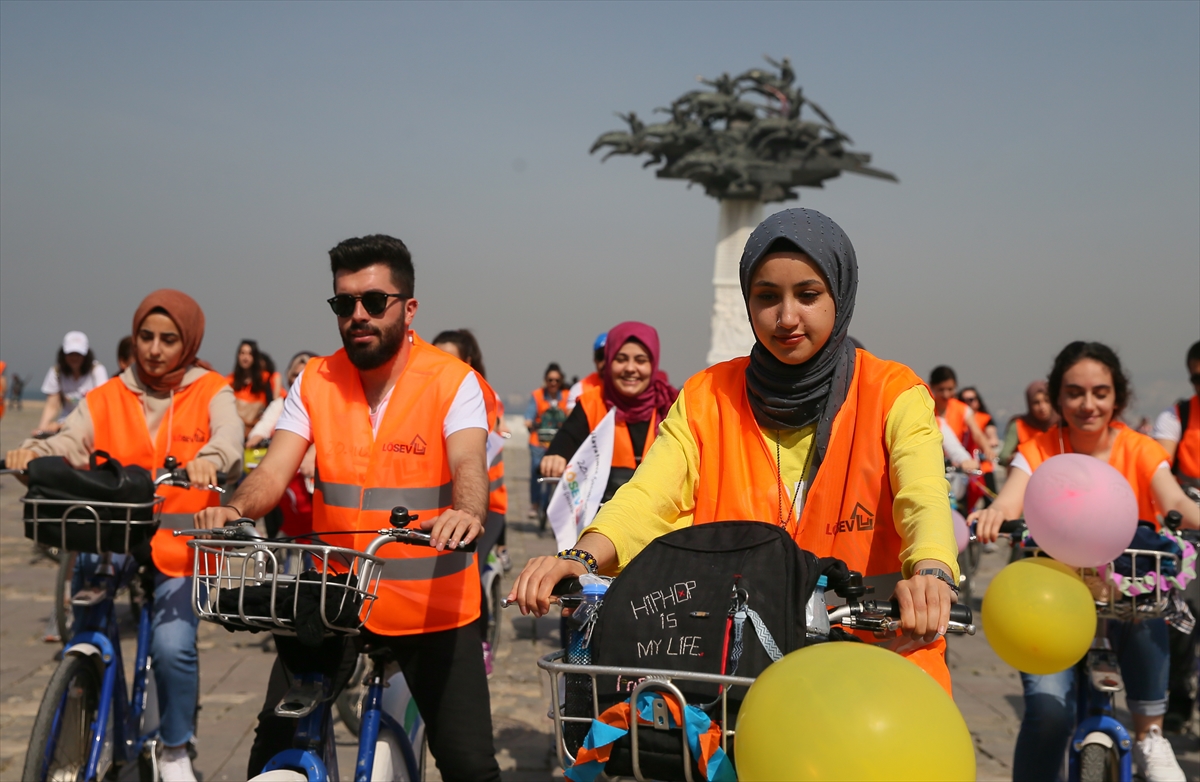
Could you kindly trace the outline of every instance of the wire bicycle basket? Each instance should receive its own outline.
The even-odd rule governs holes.
[[[23,497],[25,536],[37,543],[75,552],[127,554],[149,540],[158,529],[161,519],[161,508],[164,498],[156,495],[153,500],[137,503],[90,501],[75,499],[55,499]]]
[[[357,635],[368,618],[379,587],[382,558],[361,551],[318,543],[303,543],[219,536],[193,539],[187,543],[194,551],[193,609],[199,618],[234,630],[267,631],[284,636],[325,637],[336,635]],[[226,530],[211,530],[217,536]]]

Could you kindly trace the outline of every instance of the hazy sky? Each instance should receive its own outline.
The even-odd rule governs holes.
[[[337,348],[326,251],[345,237],[382,232],[401,237],[414,252],[421,334],[464,325],[477,330],[493,382],[504,395],[532,389],[549,359],[583,374],[594,334],[623,319],[643,319],[660,329],[664,367],[678,384],[702,367],[708,344],[717,203],[681,182],[658,180],[636,160],[587,155],[595,136],[621,125],[612,112],[635,110],[644,118],[706,77],[760,66],[763,53],[791,58],[802,86],[899,184],[845,175],[797,202],[827,213],[846,229],[859,254],[861,284],[852,333],[878,355],[908,363],[921,374],[948,362],[997,409],[1019,409],[1025,383],[1046,373],[1056,351],[1073,338],[1099,339],[1115,346],[1132,371],[1140,409],[1148,413],[1189,392],[1183,353],[1200,335],[1200,3],[658,4],[4,3],[0,4],[0,358],[39,385],[65,330],[82,328],[108,366],[138,302],[152,288],[179,287],[202,303],[209,325],[201,356],[228,372],[240,337],[253,337],[281,363],[297,350]]]

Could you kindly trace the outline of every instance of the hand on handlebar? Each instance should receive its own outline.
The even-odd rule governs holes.
[[[933,642],[946,633],[950,615],[950,610],[956,599],[950,586],[935,576],[915,575],[897,584],[894,595],[900,607],[900,633],[915,645],[925,645]],[[938,567],[950,573],[950,566],[935,560],[922,560],[913,569],[918,570],[929,567]]]
[[[215,464],[207,459],[203,458],[195,458],[186,464],[185,469],[190,483],[203,487],[217,485],[218,481],[218,472]]]
[[[5,469],[24,471],[31,460],[39,457],[35,451],[24,449],[15,449],[6,452],[5,457]],[[28,484],[28,478],[24,474],[15,476],[24,483]]]
[[[1005,513],[993,506],[970,513],[966,520],[968,525],[975,523],[975,538],[985,544],[994,542],[1000,533],[1000,528],[1005,520]]]
[[[475,515],[461,510],[451,509],[441,515],[421,521],[419,525],[420,529],[430,533],[430,545],[440,552],[447,549],[457,549],[460,542],[467,543],[477,539],[482,533],[483,525]]]
[[[572,560],[565,560],[550,556],[544,556],[531,559],[520,573],[507,599],[508,603],[515,603],[524,615],[544,616],[550,609],[550,598],[553,590],[560,581],[570,577],[582,575],[588,571],[582,563]]]
[[[549,455],[542,458],[540,465],[540,472],[542,476],[553,478],[561,477],[565,471],[567,466],[567,461],[564,457],[556,455]]]
[[[213,529],[223,527],[228,522],[233,521],[241,517],[241,513],[231,506],[218,506],[206,508],[194,514],[194,522],[197,529]]]

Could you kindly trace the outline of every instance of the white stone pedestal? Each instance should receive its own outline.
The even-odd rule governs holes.
[[[751,200],[721,200],[713,282],[715,294],[711,325],[711,342],[706,361],[710,365],[748,354],[754,343],[754,337],[746,312],[746,307],[741,293],[738,269],[746,241],[753,230],[762,221],[763,203]]]

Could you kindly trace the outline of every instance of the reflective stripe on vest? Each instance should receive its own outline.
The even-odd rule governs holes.
[[[1166,451],[1154,439],[1135,431],[1117,421],[1112,421],[1109,426],[1118,431],[1113,443],[1108,463],[1125,477],[1138,501],[1139,520],[1153,523],[1157,529],[1160,525],[1160,510],[1150,483],[1160,464],[1169,459]],[[1019,452],[1025,456],[1031,470],[1035,471],[1046,460],[1055,455],[1072,452],[1068,433],[1060,426],[1055,426],[1019,446]]]
[[[632,439],[626,421],[618,420],[615,425],[612,462],[611,467],[619,468],[635,469],[641,461],[635,457]],[[576,404],[582,406],[587,417],[589,431],[593,431],[608,413],[608,408],[603,397],[603,386],[597,386],[580,395]],[[641,455],[643,459],[656,438],[658,425],[657,412],[655,412],[650,420]]]
[[[215,372],[209,372],[175,393],[171,397],[172,408],[162,419],[154,443],[151,443],[141,397],[127,387],[118,376],[86,395],[94,433],[93,449],[105,451],[122,464],[136,464],[158,475],[167,456],[175,456],[182,466],[191,461],[210,439],[209,406],[215,394],[227,385],[224,378]],[[220,495],[209,491],[162,486],[156,492],[164,498],[160,528],[152,540],[151,549],[155,567],[165,575],[175,577],[192,575],[193,556],[185,538],[175,538],[169,530],[194,528],[193,513],[220,503]]]
[[[443,507],[449,506],[452,500],[452,483],[447,483],[437,487],[417,488],[365,488],[357,485],[331,483],[323,480],[318,475],[314,482],[315,490],[322,492],[324,504],[330,507],[354,509],[368,511],[390,511],[397,506],[402,506],[410,509]]]
[[[408,360],[395,386],[377,433],[372,432],[369,409],[358,373],[342,349],[330,357],[312,359],[304,370],[301,398],[311,420],[318,478],[313,498],[313,530],[318,533],[388,528],[391,508],[402,505],[426,521],[450,509],[453,489],[442,429],[445,417],[470,367],[429,345],[412,332],[412,342]],[[367,620],[367,628],[382,635],[420,634],[462,627],[478,618],[480,607],[480,589],[475,554],[390,543],[378,551],[384,562],[378,594]],[[338,544],[363,551],[376,536],[372,532],[337,536]]]
[[[1193,395],[1188,402],[1188,419],[1187,428],[1181,432],[1181,438],[1177,445],[1174,467],[1176,474],[1195,480],[1200,480],[1200,396]]]

